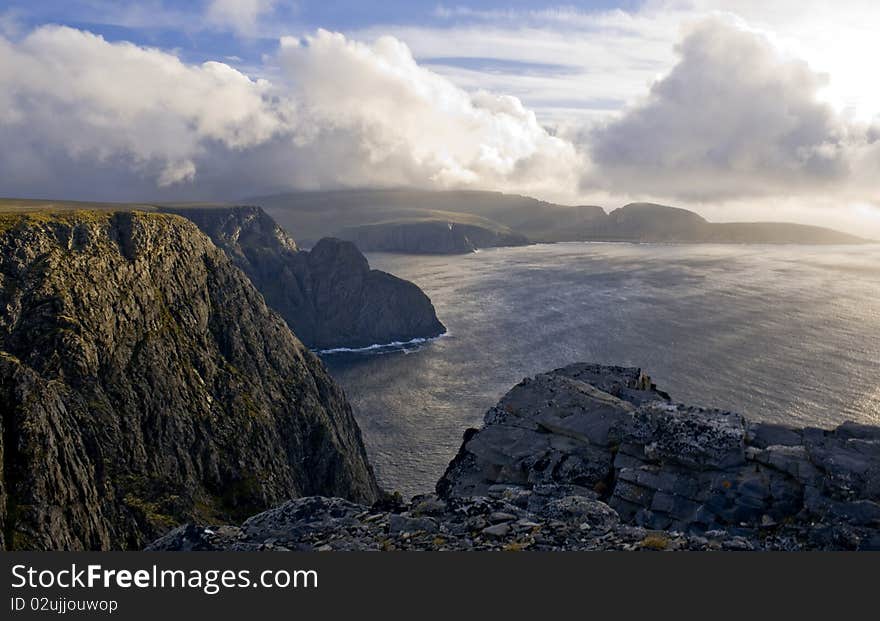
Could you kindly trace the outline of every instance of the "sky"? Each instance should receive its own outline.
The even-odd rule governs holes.
[[[99,200],[231,200],[274,192],[354,187],[472,188],[521,193],[566,204],[599,204],[611,209],[640,199],[688,207],[713,220],[783,220],[819,224],[880,238],[880,82],[876,78],[880,5],[873,1],[761,0],[657,0],[560,3],[512,0],[460,2],[260,0],[31,1],[5,0],[0,13],[0,195]]]

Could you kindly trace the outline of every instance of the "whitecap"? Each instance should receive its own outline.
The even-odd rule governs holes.
[[[319,350],[314,351],[320,355],[329,355],[343,353],[375,353],[379,354],[402,350],[406,352],[408,348],[426,343],[442,338],[450,336],[450,332],[448,331],[434,337],[419,337],[406,341],[397,341],[381,344],[375,344],[357,348],[350,348],[342,347]]]

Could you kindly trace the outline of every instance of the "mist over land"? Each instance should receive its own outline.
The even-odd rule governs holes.
[[[258,197],[244,200],[261,205],[288,229],[300,231],[301,239],[306,240],[332,235],[354,240],[365,250],[416,252],[462,252],[481,247],[520,245],[531,242],[589,241],[663,242],[676,243],[862,243],[864,238],[821,227],[777,222],[750,223],[744,222],[711,223],[692,211],[650,203],[636,203],[608,211],[599,206],[565,206],[518,195],[473,191],[362,190],[301,193]],[[440,236],[454,233],[453,226],[462,229],[462,239],[445,247],[434,241]]]

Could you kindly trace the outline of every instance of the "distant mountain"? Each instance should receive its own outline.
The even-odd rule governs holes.
[[[789,223],[756,222],[732,223],[712,223],[695,213],[684,209],[649,203],[633,203],[610,212],[605,219],[578,230],[583,240],[647,242],[694,243],[755,243],[778,244],[844,244],[863,243],[867,241],[852,235],[821,227]]]
[[[478,248],[527,244],[531,240],[494,216],[500,211],[515,223],[533,217],[537,200],[485,192],[436,192],[412,190],[355,190],[347,191],[310,192],[258,197],[247,199],[248,204],[260,205],[285,228],[296,231],[301,245],[308,246],[321,237],[332,236],[353,241],[364,251],[380,251],[445,254],[468,253]]]
[[[522,196],[480,191],[435,191],[393,189],[389,190],[348,190],[294,193],[250,198],[245,202],[261,206],[286,228],[297,231],[301,243],[307,245],[308,241],[331,235],[354,240],[362,250],[381,250],[406,252],[460,253],[493,246],[519,245],[536,241],[559,241],[565,239],[565,231],[570,227],[606,215],[601,207],[568,208]]]
[[[251,198],[248,202],[263,206],[282,226],[299,232],[300,239],[316,239],[330,234],[354,240],[362,250],[453,253],[471,251],[475,248],[521,244],[525,242],[602,241],[693,243],[766,243],[841,244],[862,243],[867,240],[826,228],[788,223],[711,223],[692,211],[650,203],[633,203],[608,213],[600,206],[565,206],[516,195],[477,191],[431,191],[394,189],[390,190],[355,190],[295,193]]]

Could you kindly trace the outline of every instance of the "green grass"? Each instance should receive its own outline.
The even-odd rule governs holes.
[[[21,225],[28,226],[57,222],[71,225],[76,223],[87,222],[102,222],[108,220],[113,212],[82,209],[78,210],[54,211],[36,208],[17,211],[8,210],[4,211],[0,210],[0,234],[4,233]]]
[[[62,205],[37,201],[25,201],[17,199],[0,199],[0,235],[19,226],[28,226],[58,223],[70,226],[86,223],[108,223],[113,215],[122,212],[130,212],[144,219],[186,219],[176,214],[158,212],[154,206],[135,204],[126,205],[108,204],[70,203]]]
[[[156,211],[157,207],[148,203],[123,203],[42,199],[4,198],[0,197],[0,213],[26,213],[36,211],[54,213],[72,211],[102,211],[111,212],[139,210],[144,211]]]

